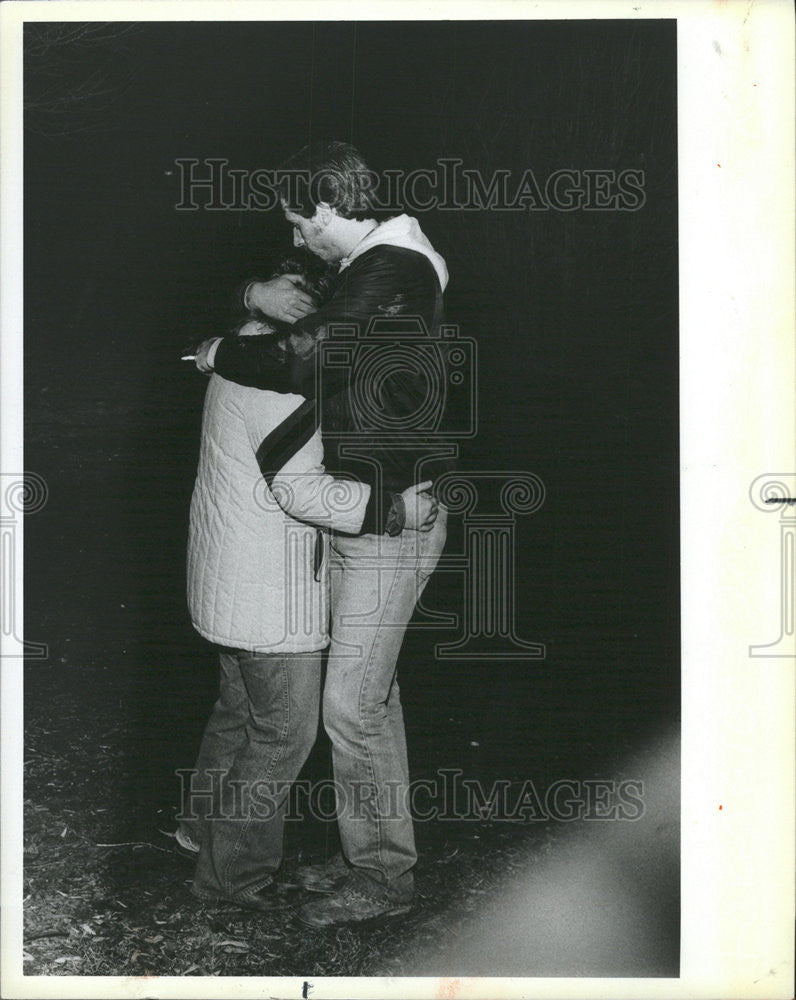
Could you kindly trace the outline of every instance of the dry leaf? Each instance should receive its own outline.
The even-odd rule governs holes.
[[[218,943],[217,947],[232,947],[241,950],[249,951],[249,946],[246,942],[233,940],[226,940]]]

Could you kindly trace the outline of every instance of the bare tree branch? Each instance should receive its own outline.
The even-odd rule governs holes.
[[[25,128],[37,134],[48,137],[71,135],[108,127],[114,120],[108,112],[132,82],[132,73],[119,72],[118,54],[121,50],[120,41],[143,28],[139,23],[113,22],[31,22],[26,25],[24,40],[25,78],[24,94]],[[98,61],[102,68],[95,68]]]

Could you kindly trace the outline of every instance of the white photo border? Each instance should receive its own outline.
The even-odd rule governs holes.
[[[780,536],[776,518],[753,505],[750,485],[762,474],[796,474],[794,318],[794,25],[791,4],[780,0],[701,2],[569,0],[453,2],[303,0],[289,4],[277,0],[17,2],[0,6],[2,58],[2,165],[0,176],[2,223],[2,308],[0,334],[3,471],[24,469],[22,433],[22,30],[24,21],[564,19],[676,19],[678,64],[683,750],[682,783],[682,971],[679,979],[356,979],[312,977],[312,1000],[384,997],[607,998],[787,998],[793,996],[794,776],[794,671],[796,655],[750,657],[750,646],[772,639],[780,627]],[[4,997],[100,997],[302,997],[303,978],[25,977],[22,962],[22,659],[2,656],[2,988]],[[22,578],[16,574],[13,597],[22,608]]]

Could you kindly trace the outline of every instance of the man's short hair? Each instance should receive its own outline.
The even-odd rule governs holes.
[[[368,166],[359,151],[349,143],[325,140],[308,144],[283,165],[283,169],[292,175],[282,183],[280,192],[284,205],[293,212],[306,218],[312,218],[319,204],[323,202],[335,209],[342,218],[361,220],[375,217],[376,205],[373,194],[377,181],[376,175]]]

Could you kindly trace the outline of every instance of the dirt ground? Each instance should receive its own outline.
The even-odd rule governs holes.
[[[28,714],[26,749],[24,906],[26,974],[143,975],[410,975],[414,959],[442,935],[455,936],[456,925],[471,916],[490,889],[532,855],[544,856],[556,839],[556,828],[547,823],[530,827],[494,821],[418,824],[420,859],[417,869],[418,905],[408,919],[380,928],[311,932],[293,920],[290,912],[263,915],[201,904],[188,892],[193,866],[160,831],[174,831],[173,803],[167,802],[165,777],[144,791],[141,769],[154,769],[168,758],[168,736],[155,748],[147,718],[129,718],[109,726],[111,715],[101,709],[114,702],[105,683],[75,689],[77,670],[56,672],[41,666],[30,668],[29,693],[48,693]],[[332,826],[307,818],[288,822],[284,878],[287,884],[296,863],[322,859],[334,835]],[[286,900],[302,901],[298,888],[286,891]]]

